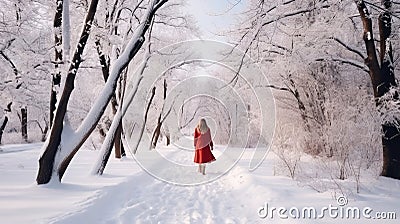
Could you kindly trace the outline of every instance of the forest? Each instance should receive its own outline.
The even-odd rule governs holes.
[[[245,150],[255,150],[249,169],[256,170],[270,153],[277,157],[272,167],[274,175],[288,177],[318,192],[333,190],[344,194],[348,189],[360,194],[364,182],[382,177],[400,180],[400,91],[398,75],[400,71],[400,0],[225,0],[212,4],[223,5],[223,10],[208,16],[215,20],[215,25],[194,15],[189,6],[193,0],[0,0],[0,147],[15,144],[29,144],[41,142],[34,184],[44,185],[54,182],[62,182],[82,150],[95,150],[97,158],[92,158],[90,171],[81,171],[97,175],[103,175],[110,160],[121,160],[127,156],[140,157],[140,153],[171,145],[179,147],[183,138],[191,138],[198,119],[205,116],[214,132],[214,143],[225,147],[226,158],[236,160]],[[230,169],[233,162],[224,165],[224,172]],[[175,180],[154,171],[162,179]],[[241,148],[230,153],[229,148]]]

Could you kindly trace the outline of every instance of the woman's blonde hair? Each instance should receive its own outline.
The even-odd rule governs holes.
[[[197,127],[202,134],[206,133],[209,129],[208,125],[207,124],[205,119],[203,118],[202,117],[199,121],[199,122],[197,126]]]

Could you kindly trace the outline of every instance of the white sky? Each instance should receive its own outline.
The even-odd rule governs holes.
[[[189,14],[193,15],[194,19],[197,20],[197,24],[202,32],[202,38],[209,39],[214,39],[223,40],[223,37],[217,37],[213,34],[218,33],[223,29],[226,29],[234,23],[238,13],[245,8],[245,0],[187,0],[187,9]]]

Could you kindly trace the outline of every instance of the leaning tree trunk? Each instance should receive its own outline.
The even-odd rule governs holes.
[[[121,103],[113,120],[109,130],[103,143],[100,151],[100,155],[97,162],[92,170],[92,174],[95,174],[102,175],[107,164],[111,153],[113,144],[115,141],[115,137],[117,133],[118,128],[122,122],[122,118],[125,114],[133,99],[137,92],[140,83],[143,77],[141,74],[134,86],[134,89],[128,94],[127,98],[127,102],[124,104]]]
[[[157,125],[153,133],[151,141],[151,148],[153,148],[153,150],[156,146],[161,132],[161,128],[162,124],[163,123],[161,118],[162,116],[163,110],[161,110],[160,114],[157,121]],[[163,94],[164,106],[165,104],[167,88],[167,84],[165,79],[164,78],[163,89],[164,90]]]
[[[368,55],[365,59],[365,62],[369,69],[369,71],[377,106],[381,103],[377,100],[387,93],[391,87],[396,86],[394,71],[392,66],[393,58],[391,43],[389,38],[391,34],[391,15],[390,9],[392,4],[390,0],[382,0],[385,10],[385,11],[380,14],[379,19],[380,51],[379,59],[376,53],[376,49],[374,41],[371,16],[366,6],[364,1],[355,1],[362,20],[364,32],[363,37]],[[400,134],[398,129],[395,124],[385,123],[382,126],[383,134],[382,138],[383,150],[383,165],[381,175],[397,179],[400,179]],[[380,66],[378,61],[380,59]]]
[[[104,52],[103,53],[102,47],[100,41],[100,39],[96,39],[95,43],[97,51],[99,58],[100,64],[102,68],[102,72],[105,83],[108,79],[109,75],[110,61],[108,56],[107,58]],[[116,158],[120,158],[125,155],[125,151],[123,145],[121,141],[122,135],[122,123],[120,123],[117,130],[114,141],[115,152],[115,156]],[[113,115],[115,116],[117,109],[118,105],[116,97],[116,94],[114,93],[111,99],[111,107]],[[104,132],[104,137],[106,136]]]
[[[39,168],[36,180],[38,184],[46,184],[51,180],[53,172],[55,156],[60,146],[61,141],[61,137],[63,129],[63,123],[67,108],[68,103],[72,92],[74,88],[74,83],[77,72],[80,65],[82,61],[81,57],[89,36],[91,27],[96,11],[98,0],[92,0],[86,17],[85,22],[84,28],[82,32],[75,52],[67,75],[63,92],[60,99],[55,115],[53,124],[51,127],[51,129],[48,142],[45,146],[45,150],[39,160]],[[61,178],[59,175],[59,179]]]
[[[135,95],[139,87],[140,81],[142,80],[144,71],[146,67],[150,57],[150,49],[151,43],[149,39],[147,50],[142,63],[139,68],[139,73],[138,71],[139,76],[137,82],[133,85],[133,89],[129,92],[124,103],[122,101],[124,93],[123,91],[120,98],[120,103],[111,125],[103,143],[100,152],[99,157],[92,170],[91,174],[102,175],[107,164],[110,156],[113,143],[119,142],[123,139],[119,138],[117,141],[118,136],[121,137],[121,133],[118,133],[120,128],[122,129],[122,118],[125,114],[128,108],[132,102]]]
[[[139,26],[135,31],[131,39],[124,50],[121,55],[116,61],[111,71],[109,79],[93,106],[79,128],[80,136],[74,142],[71,147],[72,151],[63,159],[58,169],[59,181],[62,178],[69,164],[82,145],[92,132],[103,114],[116,88],[116,84],[121,73],[127,67],[129,63],[136,55],[145,41],[145,35],[149,29],[151,22],[154,18],[156,11],[169,0],[153,0],[150,5],[147,11],[143,16]],[[132,90],[131,93],[135,93]]]
[[[44,151],[39,161],[39,168],[36,180],[38,184],[46,184],[52,179],[53,169],[57,174],[60,182],[72,159],[95,128],[97,124],[104,112],[116,88],[116,83],[121,73],[138,52],[145,40],[144,36],[149,28],[151,20],[155,17],[155,12],[168,0],[154,0],[151,5],[127,46],[111,70],[110,76],[103,90],[84,120],[73,137],[68,148],[64,148],[60,145],[63,128],[63,123],[69,99],[74,88],[74,82],[77,71],[81,62],[81,56],[89,36],[91,25],[93,21],[97,6],[99,0],[92,0],[85,20],[85,24],[75,52],[67,75],[63,92],[60,99],[59,106],[57,107],[53,125],[48,140],[44,146]],[[60,164],[54,169],[55,156],[59,150],[67,150],[67,156],[63,158]]]
[[[144,116],[144,118],[142,126],[140,130],[138,140],[137,140],[135,145],[132,149],[133,153],[136,154],[137,150],[143,135],[145,127],[147,122],[148,114],[150,107],[155,95],[156,88],[155,85],[152,89],[151,94],[151,96],[148,102]]]

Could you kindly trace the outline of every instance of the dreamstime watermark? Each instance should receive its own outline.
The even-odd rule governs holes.
[[[357,207],[347,206],[348,202],[347,198],[344,196],[339,196],[337,199],[337,205],[330,204],[319,209],[312,206],[308,206],[300,208],[294,206],[289,208],[283,207],[277,207],[271,206],[267,203],[264,204],[264,206],[260,207],[257,212],[258,216],[263,219],[267,218],[272,219],[276,218],[285,219],[322,219],[326,218],[337,219],[370,219],[393,220],[398,218],[396,212],[390,211],[375,211],[370,207],[365,207],[361,208]]]

